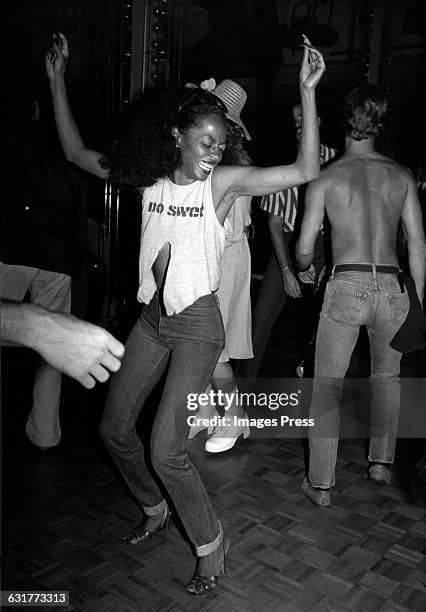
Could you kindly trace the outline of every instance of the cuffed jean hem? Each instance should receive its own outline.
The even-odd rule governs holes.
[[[162,514],[166,514],[168,510],[168,505],[165,499],[163,499],[160,503],[155,506],[151,507],[147,507],[143,506],[143,510],[146,515],[149,516],[156,516]]]
[[[391,465],[394,463],[394,459],[390,460],[378,458],[372,458],[369,454],[368,459],[368,461],[371,463],[377,463],[382,464]]]
[[[335,480],[334,480],[329,484],[322,483],[318,483],[318,484],[312,481],[308,475],[308,479],[309,483],[313,488],[323,490],[327,490],[335,486]]]
[[[213,541],[209,543],[195,548],[196,556],[201,557],[206,556],[215,551],[220,545],[223,539],[223,530],[220,521],[218,521],[219,529],[219,533],[217,537]]]

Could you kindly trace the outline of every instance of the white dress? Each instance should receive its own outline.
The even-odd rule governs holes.
[[[235,201],[225,221],[226,240],[225,249],[221,264],[221,278],[219,287],[216,294],[218,298],[225,331],[225,346],[218,361],[223,362],[233,359],[247,359],[253,357],[252,342],[251,303],[250,298],[251,258],[247,238],[243,228],[251,224],[250,211],[251,196],[242,196]]]

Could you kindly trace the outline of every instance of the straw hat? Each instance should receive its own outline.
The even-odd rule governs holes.
[[[247,100],[247,94],[243,88],[235,82],[229,79],[222,80],[211,93],[215,95],[226,105],[228,112],[226,115],[228,119],[232,121],[241,127],[247,140],[251,140],[250,134],[241,119],[240,114]]]

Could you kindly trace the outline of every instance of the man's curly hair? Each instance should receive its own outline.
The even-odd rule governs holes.
[[[216,96],[202,89],[190,90],[182,88],[167,92],[149,92],[142,101],[124,133],[123,137],[114,142],[108,154],[101,162],[103,167],[110,169],[110,179],[119,184],[126,184],[143,188],[153,185],[158,179],[171,176],[181,160],[181,155],[172,133],[172,128],[176,127],[181,131],[199,125],[206,116],[216,114],[222,117],[226,126],[226,119],[224,111],[218,104]]]
[[[244,147],[244,133],[242,128],[231,120],[228,120],[228,131],[226,144],[226,148],[223,155],[221,163],[225,165],[252,165],[252,161]]]
[[[365,84],[357,87],[349,93],[345,100],[345,107],[344,111],[346,128],[346,133],[351,139],[359,141],[375,137],[384,129],[388,108],[387,101],[380,87],[370,84]]]

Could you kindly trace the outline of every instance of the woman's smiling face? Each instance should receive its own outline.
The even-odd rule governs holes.
[[[176,140],[176,144],[181,152],[181,161],[174,173],[174,181],[178,184],[188,184],[197,180],[204,181],[216,165],[221,161],[223,153],[226,147],[227,127],[225,122],[220,115],[213,113],[200,119],[198,123],[182,132],[180,132],[177,128],[173,128],[173,134]]]

